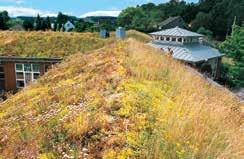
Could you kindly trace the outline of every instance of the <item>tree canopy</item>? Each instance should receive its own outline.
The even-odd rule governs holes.
[[[172,0],[167,3],[162,3],[157,5],[150,3],[139,6],[134,7],[130,7],[122,11],[118,18],[118,24],[124,26],[129,29],[135,29],[146,32],[149,32],[156,29],[155,26],[159,23],[165,20],[170,17],[175,16],[182,16],[186,23],[191,24],[193,31],[197,31],[202,27],[212,32],[214,37],[218,40],[224,40],[227,34],[231,33],[231,27],[235,16],[236,18],[236,24],[240,25],[244,20],[244,0],[205,0],[198,3],[187,3],[184,1],[180,1]]]
[[[231,59],[232,63],[228,64],[225,64],[225,70],[226,72],[222,75],[225,75],[224,79],[225,78],[227,82],[227,84],[233,87],[244,87],[244,27],[242,27],[234,25],[233,28],[233,30],[231,36],[227,37],[227,38],[220,46],[221,51],[227,55],[227,57]]]
[[[9,28],[8,27],[7,23],[10,19],[10,18],[7,11],[3,11],[1,12],[0,13],[0,28],[1,30],[5,30]]]

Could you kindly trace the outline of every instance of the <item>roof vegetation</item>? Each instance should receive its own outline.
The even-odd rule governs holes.
[[[56,66],[36,82],[10,98],[0,105],[0,157],[15,158],[99,158],[109,159],[116,158],[122,159],[134,158],[240,158],[243,144],[241,140],[242,134],[240,128],[239,104],[234,97],[230,95],[228,91],[213,86],[197,75],[188,70],[180,63],[165,55],[161,55],[159,51],[133,39],[128,39],[110,44],[103,48],[86,54],[75,54],[70,56],[62,63]]]
[[[74,33],[52,32],[14,32],[7,31],[3,32],[0,32],[0,56],[11,56],[34,57],[65,57],[72,54],[79,52],[83,53],[90,50],[99,48],[103,47],[106,43],[110,43],[108,39],[103,39],[99,38],[97,34],[93,33]]]

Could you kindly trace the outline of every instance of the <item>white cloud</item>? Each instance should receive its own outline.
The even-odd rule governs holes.
[[[41,14],[39,15],[44,17],[47,16],[58,16],[56,15],[58,14],[47,11],[45,11],[37,9],[29,8],[22,7],[10,6],[0,6],[0,11],[4,11],[4,10],[8,11],[8,12],[11,17],[24,16],[37,16],[37,14]]]
[[[82,18],[92,16],[111,16],[116,17],[122,12],[120,11],[92,11],[94,12],[89,12],[84,14],[80,16]]]
[[[19,4],[23,4],[24,2],[24,0],[0,0],[0,2],[6,2]]]

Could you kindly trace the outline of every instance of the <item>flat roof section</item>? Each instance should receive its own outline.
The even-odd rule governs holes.
[[[32,63],[57,63],[62,61],[64,59],[60,58],[43,58],[27,57],[11,56],[0,56],[0,63],[7,62],[17,62]]]

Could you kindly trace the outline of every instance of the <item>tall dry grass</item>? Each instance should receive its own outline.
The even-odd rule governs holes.
[[[155,124],[154,130],[150,134],[145,143],[148,147],[146,153],[141,157],[146,158],[242,158],[244,154],[243,150],[244,146],[243,135],[240,125],[243,121],[241,117],[240,104],[231,93],[224,89],[217,88],[206,81],[206,80],[189,70],[184,65],[174,60],[169,55],[162,55],[161,51],[154,49],[132,40],[128,41],[127,56],[125,58],[126,67],[129,68],[129,72],[130,76],[133,80],[132,85],[137,88],[137,82],[142,82],[138,89],[134,93],[138,94],[143,93],[147,93],[145,97],[140,97],[133,104],[140,108],[145,104],[149,106],[148,112],[153,111],[154,106],[157,110],[150,115],[156,118],[151,124]],[[157,96],[157,93],[164,95],[162,96],[171,102],[167,107],[167,102],[162,104],[156,102],[156,106],[151,103],[140,103],[148,96]],[[162,97],[156,100],[161,100]]]
[[[62,63],[56,66],[37,81],[0,105],[0,158],[94,158],[114,159],[141,158],[158,159],[169,158],[243,158],[243,133],[240,128],[242,121],[238,101],[225,90],[213,86],[197,75],[188,70],[184,65],[159,51],[135,40],[130,39],[125,41],[118,41],[101,49],[83,54],[79,53],[71,56]]]

